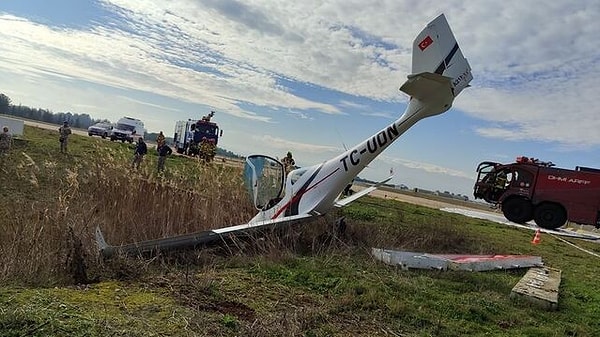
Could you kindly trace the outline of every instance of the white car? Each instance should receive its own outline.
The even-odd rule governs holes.
[[[111,131],[113,128],[112,124],[106,123],[97,123],[87,128],[89,129],[88,130],[88,135],[91,136],[95,135],[100,136],[103,138],[107,138],[111,133]]]

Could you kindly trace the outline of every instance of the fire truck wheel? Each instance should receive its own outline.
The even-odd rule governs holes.
[[[527,200],[519,198],[512,198],[507,200],[502,203],[502,210],[505,217],[510,221],[517,223],[525,223],[533,219],[533,211],[531,203]]]
[[[534,219],[537,225],[543,228],[548,229],[555,229],[560,227],[564,225],[567,219],[566,213],[563,207],[560,205],[552,203],[544,203],[537,206],[534,213]]]

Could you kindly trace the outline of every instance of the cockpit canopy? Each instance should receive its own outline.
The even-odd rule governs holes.
[[[264,210],[269,208],[276,204],[282,196],[283,192],[285,177],[285,173],[283,164],[274,158],[262,155],[252,155],[247,157],[244,169],[244,182],[251,200],[256,208],[260,210]]]

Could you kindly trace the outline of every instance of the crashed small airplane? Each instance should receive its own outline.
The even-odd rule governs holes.
[[[257,229],[272,228],[306,221],[325,214],[335,207],[342,207],[374,190],[380,185],[390,180],[392,177],[348,197],[340,199],[341,192],[365,167],[419,120],[445,112],[451,107],[455,97],[466,87],[472,79],[471,69],[459,47],[443,13],[429,23],[413,42],[412,63],[412,73],[399,89],[410,96],[409,104],[404,114],[396,121],[357,145],[334,158],[317,165],[295,169],[285,176],[283,164],[274,158],[261,155],[252,155],[247,157],[244,172],[245,183],[258,214],[245,224],[118,246],[107,245],[100,228],[96,228],[96,239],[103,256],[107,258],[115,254],[141,254],[156,251],[190,248],[203,244],[220,241],[231,235],[241,235]]]

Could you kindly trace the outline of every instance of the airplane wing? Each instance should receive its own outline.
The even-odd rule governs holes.
[[[364,189],[359,192],[355,193],[351,196],[341,199],[336,200],[334,206],[340,208],[338,207],[343,207],[356,200],[359,198],[364,196],[377,189],[377,188],[391,180],[393,177],[393,175],[384,180],[375,184],[375,185],[369,187]]]
[[[288,225],[305,222],[313,219],[320,214],[304,214],[299,215],[233,226],[163,238],[132,243],[124,245],[116,246],[109,245],[105,240],[101,229],[97,226],[95,235],[97,244],[101,253],[104,258],[110,258],[117,254],[130,255],[141,255],[161,251],[166,251],[188,249],[197,246],[220,242],[233,237],[238,237],[261,229],[274,228],[283,225]]]

